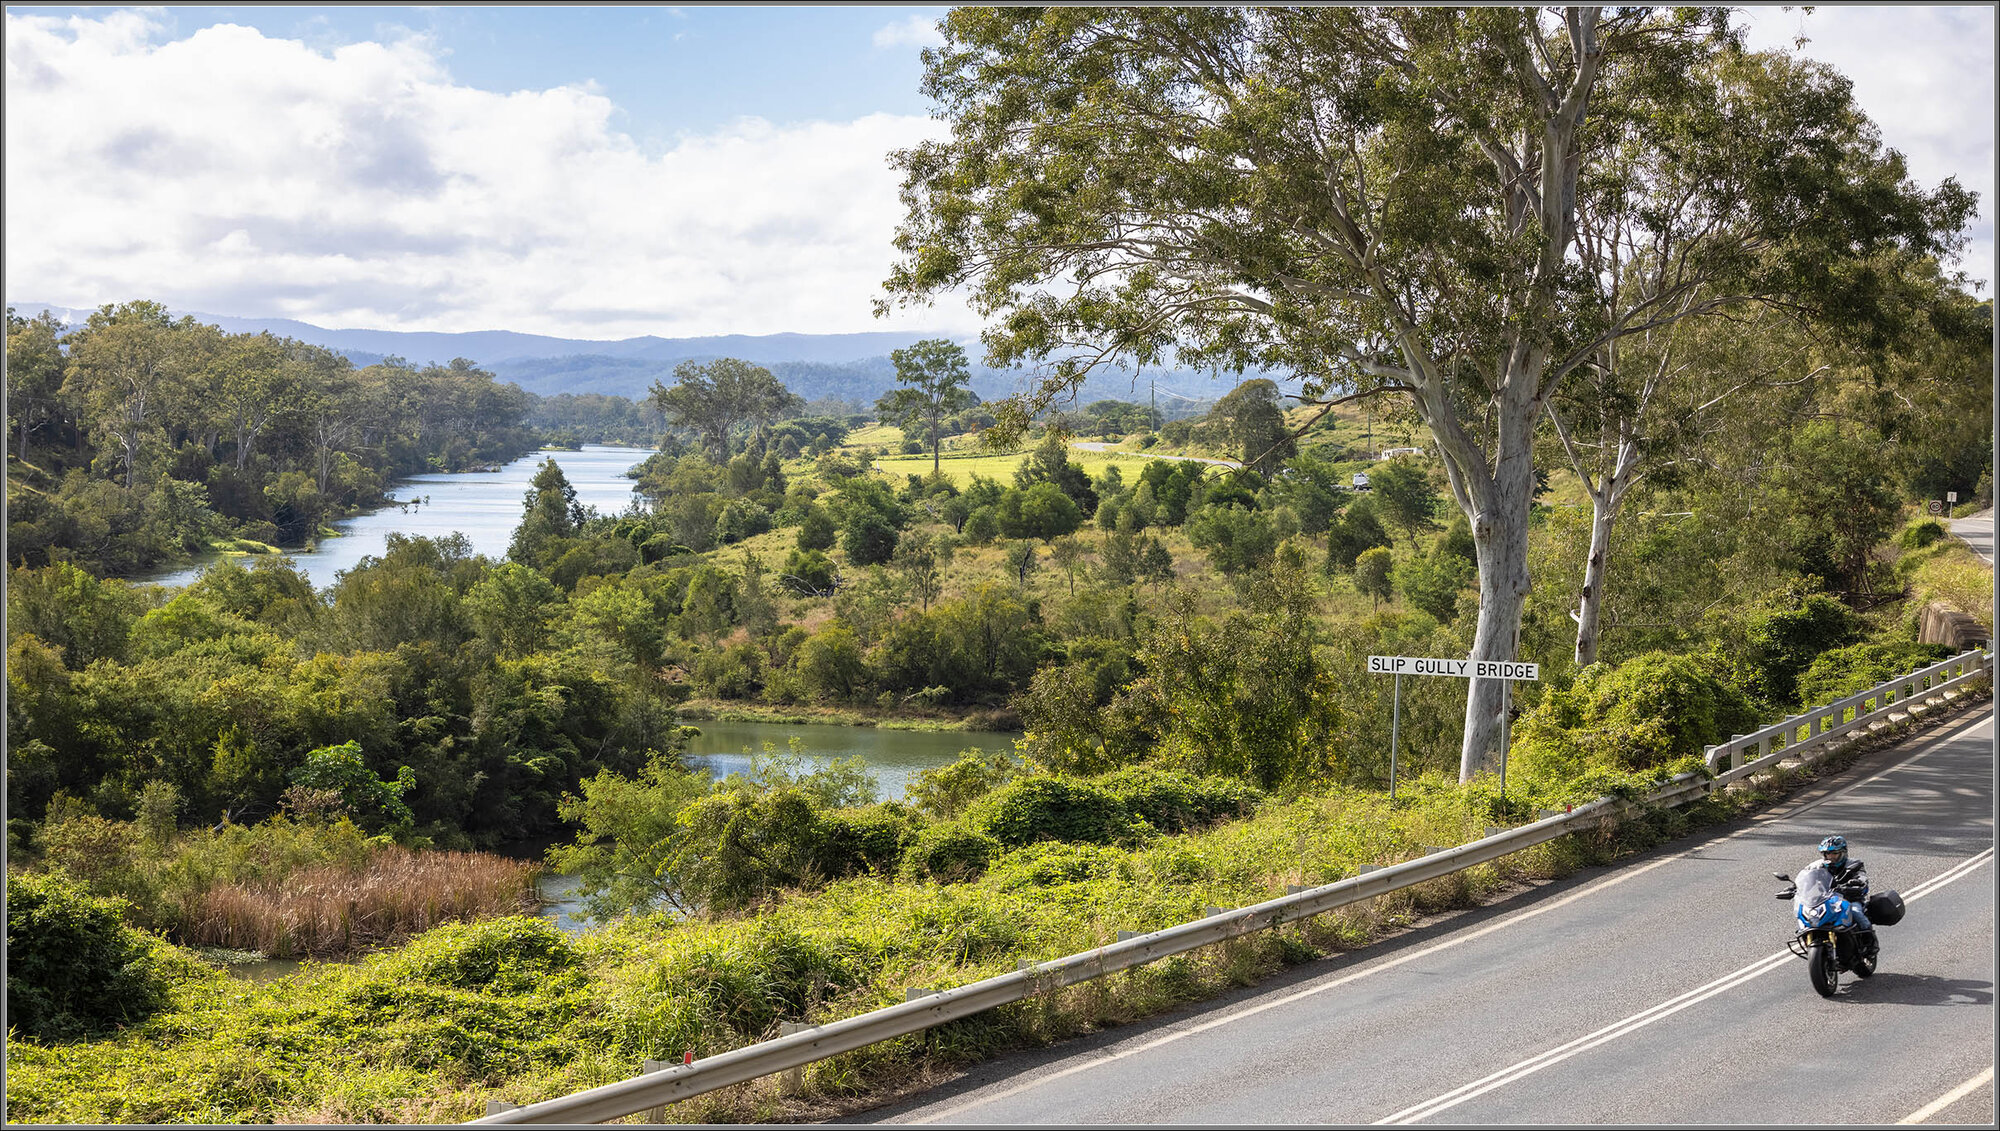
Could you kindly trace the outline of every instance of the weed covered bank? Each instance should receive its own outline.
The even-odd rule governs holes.
[[[543,921],[517,916],[437,928],[403,947],[350,965],[309,965],[282,981],[252,986],[189,962],[166,969],[158,1011],[109,1035],[59,1041],[13,1034],[8,1062],[10,1118],[20,1121],[66,1123],[315,1122],[451,1122],[480,1115],[489,1097],[524,1104],[634,1075],[643,1059],[703,1057],[776,1035],[780,1021],[821,1023],[902,1001],[907,987],[950,987],[1114,941],[1118,930],[1152,930],[1199,917],[1207,905],[1240,906],[1282,894],[1288,884],[1316,884],[1482,834],[1495,805],[1488,786],[1418,781],[1393,810],[1379,792],[1339,789],[1296,800],[1266,800],[1246,819],[1128,846],[1045,841],[1001,853],[977,879],[952,884],[859,876],[713,920],[634,915],[594,934],[567,938]],[[802,1096],[785,1099],[765,1080],[677,1104],[667,1118],[680,1122],[776,1120],[989,1055],[1134,1020],[1370,938],[1428,912],[1469,905],[1512,882],[1559,874],[1715,815],[1731,801],[1711,801],[1587,837],[1570,837],[1355,907],[1065,989],[807,1067]]]

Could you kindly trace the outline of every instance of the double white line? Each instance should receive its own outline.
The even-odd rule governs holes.
[[[1430,1117],[1644,1027],[1786,964],[1793,956],[1788,949],[1763,958],[1725,976],[1586,1035],[1432,1099],[1376,1121],[1377,1124],[1408,1124]],[[1952,882],[1992,859],[1995,849],[1989,848],[1903,894],[1906,902],[1913,901]]]

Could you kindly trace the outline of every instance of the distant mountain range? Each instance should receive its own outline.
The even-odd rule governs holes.
[[[673,383],[672,370],[682,362],[732,357],[766,366],[795,392],[807,398],[837,397],[867,405],[896,384],[889,352],[939,334],[916,332],[869,332],[838,334],[727,335],[685,338],[639,337],[616,340],[571,339],[506,331],[447,333],[325,328],[297,320],[179,312],[232,333],[268,332],[332,349],[363,366],[394,356],[421,365],[464,357],[528,391],[547,396],[568,392],[644,397],[654,382]],[[1234,386],[1236,379],[1182,370],[1150,370],[1136,377],[1129,372],[1092,375],[1078,394],[1079,405],[1105,398],[1144,403],[1156,387],[1164,411],[1173,403],[1216,400]],[[985,400],[1010,395],[1024,384],[1026,372],[997,370],[974,364],[972,387]],[[10,302],[24,316],[49,310],[71,325],[82,323],[92,311],[49,304]],[[978,356],[979,343],[966,341],[968,355]]]

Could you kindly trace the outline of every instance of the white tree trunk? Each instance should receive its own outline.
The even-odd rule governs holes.
[[[1479,449],[1467,445],[1460,431],[1445,445],[1448,465],[1454,465],[1454,486],[1472,527],[1479,575],[1480,603],[1470,658],[1475,661],[1513,661],[1516,657],[1521,617],[1531,586],[1527,567],[1528,519],[1534,483],[1532,460],[1534,423],[1541,411],[1538,385],[1544,359],[1539,350],[1516,347],[1512,352],[1510,371],[1497,403],[1497,460],[1490,473],[1482,462],[1471,458]],[[1503,680],[1471,679],[1461,747],[1460,781],[1498,770],[1503,752],[1497,750]],[[1461,454],[1454,460],[1449,453],[1455,447]]]
[[[1593,507],[1590,545],[1578,607],[1574,615],[1577,627],[1573,662],[1580,668],[1596,662],[1600,630],[1600,616],[1604,590],[1610,533],[1616,518],[1619,502],[1608,498],[1609,491],[1600,490],[1591,493]]]

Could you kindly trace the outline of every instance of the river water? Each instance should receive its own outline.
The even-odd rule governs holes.
[[[621,513],[639,498],[625,472],[651,454],[649,450],[586,444],[581,451],[544,450],[508,463],[497,471],[428,474],[397,482],[390,493],[397,504],[333,524],[342,535],[321,540],[313,550],[291,552],[292,563],[317,587],[326,588],[365,557],[383,555],[391,532],[436,536],[457,532],[465,534],[474,553],[503,558],[524,510],[524,498],[544,458],[554,458],[577,493],[578,501],[603,513]],[[703,732],[690,746],[688,763],[720,776],[749,769],[749,750],[787,750],[795,737],[807,762],[820,765],[858,755],[863,758],[881,800],[900,799],[918,773],[952,762],[966,748],[1010,751],[1016,734],[996,732],[930,732],[823,725],[689,720]],[[548,875],[539,882],[547,916],[568,931],[585,930],[572,876]],[[180,587],[193,582],[212,560],[131,580]],[[267,977],[288,967],[276,961],[233,967],[246,977]]]
[[[577,501],[605,513],[620,513],[640,498],[626,472],[651,454],[651,450],[588,444],[579,451],[543,450],[513,461],[492,472],[432,473],[398,481],[388,492],[396,504],[332,524],[341,536],[321,539],[313,550],[288,552],[295,566],[319,589],[334,585],[340,572],[353,568],[366,556],[382,556],[390,532],[439,536],[457,532],[465,534],[474,553],[503,558],[524,512],[526,494],[544,459],[553,458],[577,493]],[[133,582],[180,586],[194,582],[213,559],[186,567],[132,578]]]

